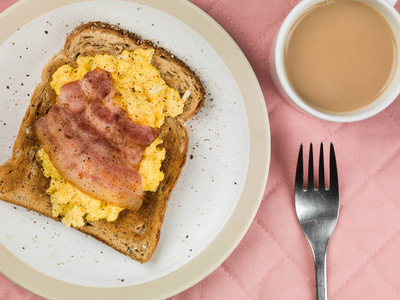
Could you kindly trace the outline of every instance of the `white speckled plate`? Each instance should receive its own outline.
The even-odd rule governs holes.
[[[22,0],[0,15],[0,65],[0,104],[2,108],[0,116],[0,164],[9,158],[15,137],[34,88],[39,81],[42,68],[52,55],[62,48],[67,33],[82,22],[99,20],[119,25],[157,43],[187,63],[200,76],[207,92],[206,103],[199,114],[187,123],[190,139],[189,158],[170,200],[158,247],[150,262],[141,265],[101,243],[73,229],[66,229],[64,225],[22,208],[0,201],[2,216],[0,220],[0,271],[14,281],[33,292],[50,299],[82,298],[86,299],[133,298],[164,298],[177,293],[196,283],[215,269],[233,250],[246,232],[258,208],[265,186],[269,167],[270,147],[269,125],[264,101],[259,85],[249,64],[235,43],[210,17],[188,2],[178,0],[168,1],[66,1]]]

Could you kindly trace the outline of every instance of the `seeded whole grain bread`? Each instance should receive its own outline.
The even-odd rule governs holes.
[[[165,175],[156,192],[145,192],[143,204],[138,211],[124,209],[115,222],[100,221],[93,221],[84,226],[77,229],[103,242],[118,251],[140,262],[147,262],[152,256],[157,246],[164,217],[172,190],[176,184],[186,160],[188,148],[188,136],[184,123],[199,111],[204,102],[204,89],[198,78],[187,65],[163,49],[146,40],[141,40],[138,36],[119,27],[101,22],[91,22],[80,26],[75,29],[67,36],[64,48],[54,55],[45,67],[42,73],[42,82],[36,87],[30,103],[21,125],[13,150],[12,157],[0,167],[0,199],[26,208],[37,212],[47,217],[60,221],[60,218],[53,218],[50,198],[45,192],[49,185],[50,180],[43,175],[41,161],[36,154],[40,147],[33,130],[32,125],[37,119],[46,114],[55,103],[56,95],[50,84],[54,72],[65,63],[75,67],[77,55],[111,54],[117,56],[124,50],[132,51],[137,48],[151,48],[155,50],[152,63],[160,72],[163,78],[169,86],[175,88],[182,96],[186,90],[190,90],[190,96],[186,99],[183,113],[176,118],[166,117],[165,123],[161,128],[160,138],[164,141],[160,146],[166,149],[166,155],[161,168]]]

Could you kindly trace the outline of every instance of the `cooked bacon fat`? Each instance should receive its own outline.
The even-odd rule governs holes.
[[[75,113],[79,113],[86,109],[86,107],[87,107],[85,98],[82,97],[82,93],[81,85],[79,81],[75,81],[69,83],[64,86],[63,85],[62,91],[58,99],[59,104],[61,104],[65,106],[70,110]]]
[[[115,103],[114,98],[115,91],[112,78],[105,70],[96,69],[87,73],[82,80],[75,81],[62,86],[57,105],[53,106],[47,114],[36,121],[34,129],[40,143],[63,178],[82,191],[95,198],[111,204],[130,209],[137,209],[141,207],[143,192],[141,177],[137,170],[145,148],[151,144],[159,135],[159,129],[141,125],[132,121],[124,110]]]

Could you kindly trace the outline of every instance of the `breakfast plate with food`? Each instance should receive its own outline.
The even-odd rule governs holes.
[[[200,9],[184,1],[111,1],[62,1],[24,0],[0,14],[0,23],[4,29],[0,34],[1,125],[0,138],[0,208],[2,215],[0,222],[0,272],[28,290],[49,299],[79,297],[87,299],[128,298],[135,294],[138,299],[167,297],[186,289],[206,276],[222,263],[238,244],[250,225],[259,206],[267,179],[270,154],[270,140],[268,120],[263,95],[251,67],[238,47],[224,30]]]

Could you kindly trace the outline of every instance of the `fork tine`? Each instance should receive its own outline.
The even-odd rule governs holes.
[[[318,189],[321,190],[325,189],[325,184],[324,167],[324,160],[323,147],[323,143],[321,143],[320,148],[319,166],[319,185]]]
[[[297,167],[296,167],[295,186],[295,190],[297,191],[304,190],[303,174],[303,144],[301,144],[300,147],[298,158]]]
[[[314,188],[314,177],[313,160],[313,147],[311,142],[310,144],[309,160],[308,177],[308,190],[313,190]]]
[[[333,144],[331,142],[330,147],[330,190],[338,192],[338,179],[337,166],[334,148]]]

